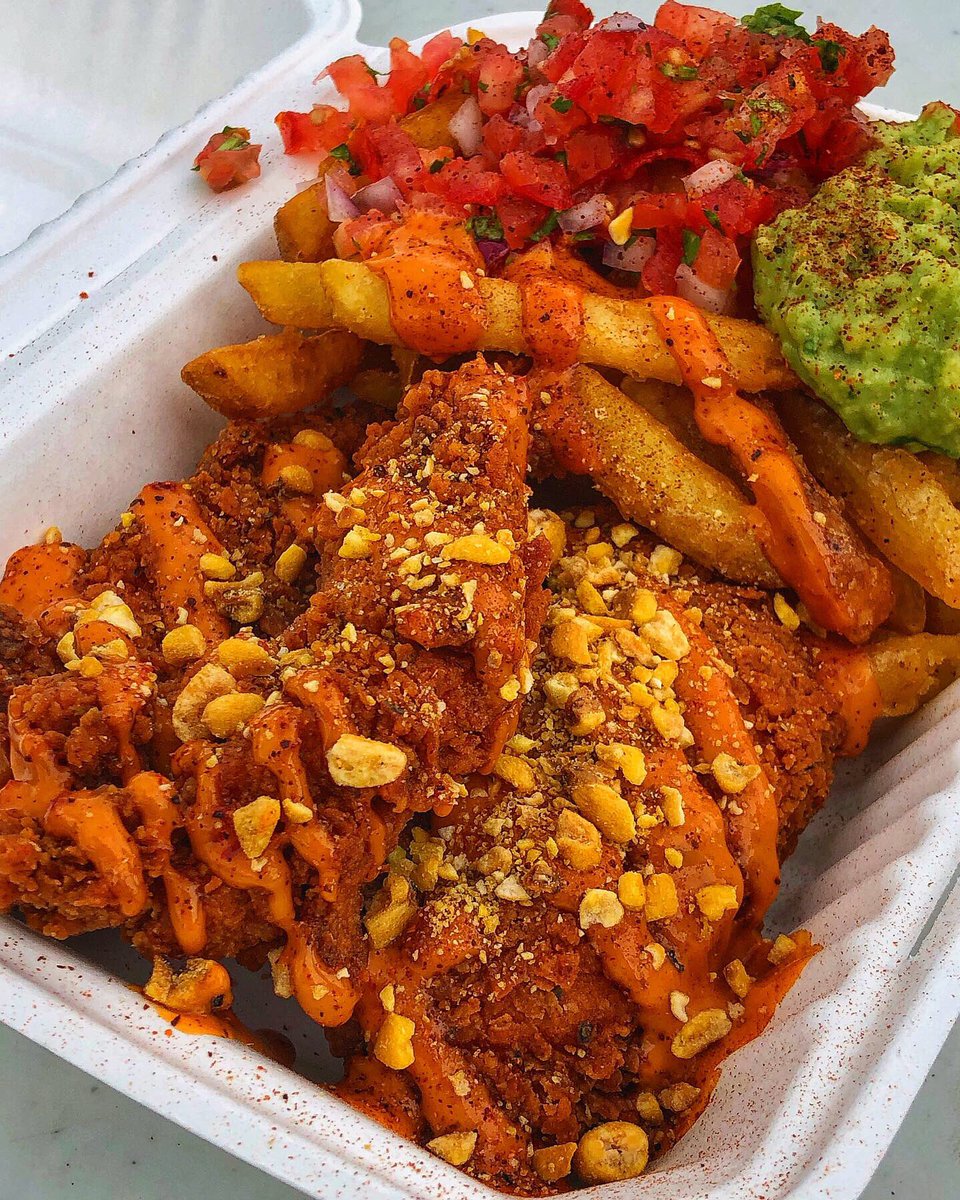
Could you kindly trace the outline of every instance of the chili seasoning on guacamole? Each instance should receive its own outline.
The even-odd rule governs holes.
[[[756,307],[764,320],[780,339],[787,359],[801,379],[840,416],[851,431],[864,441],[935,449],[960,459],[960,113],[938,101],[927,106],[917,121],[876,124],[877,143],[863,161],[825,182],[807,206],[787,211],[756,233],[753,251]]]

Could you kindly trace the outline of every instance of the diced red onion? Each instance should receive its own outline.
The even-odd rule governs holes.
[[[475,97],[469,96],[449,121],[449,130],[465,156],[471,156],[480,150],[482,142],[482,113]]]
[[[648,24],[634,15],[620,12],[597,22],[594,28],[599,30],[623,32],[628,31],[642,31],[649,28]]]
[[[692,197],[706,193],[714,190],[735,177],[739,170],[737,166],[724,160],[716,160],[705,164],[682,179],[687,196]]]
[[[551,52],[545,43],[538,37],[532,39],[527,49],[527,62],[530,67],[536,67],[548,58]]]
[[[479,250],[484,259],[485,267],[488,271],[494,270],[502,263],[509,253],[509,248],[505,241],[482,239],[478,239],[477,244]]]
[[[677,291],[679,296],[706,312],[714,314],[723,314],[729,312],[733,295],[733,288],[719,289],[706,284],[688,264],[681,264],[676,271]]]
[[[651,237],[640,237],[630,245],[622,247],[610,242],[605,244],[602,257],[603,263],[608,266],[636,273],[640,272],[653,255],[656,249],[656,240]]]
[[[394,212],[402,199],[402,194],[392,177],[388,176],[380,180],[370,184],[359,190],[353,198],[355,204],[362,212],[376,210],[386,214]]]
[[[331,172],[324,177],[328,217],[334,223],[352,219],[360,215],[360,208],[351,198],[342,185]]]
[[[575,205],[559,214],[558,223],[561,229],[567,233],[577,233],[597,227],[607,220],[607,203],[605,194],[599,193],[589,199]]]
[[[527,111],[531,117],[535,117],[535,110],[540,101],[551,94],[554,90],[552,84],[548,83],[531,87],[526,95],[525,102]]]

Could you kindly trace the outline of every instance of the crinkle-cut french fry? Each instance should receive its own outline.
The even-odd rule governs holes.
[[[881,693],[884,716],[904,716],[914,711],[960,675],[960,636],[922,633],[917,635],[891,637],[865,647]]]
[[[887,563],[894,592],[894,607],[886,623],[888,628],[904,634],[914,634],[922,632],[927,626],[927,595],[918,583],[899,569]]]
[[[770,587],[778,586],[780,579],[761,551],[749,514],[750,506],[733,482],[697,457],[645,409],[592,369],[578,365],[562,373],[544,372],[530,377],[531,394],[541,393],[545,408],[539,419],[561,466],[590,474],[599,489],[614,502],[625,517],[645,526],[689,557],[735,581]]]
[[[350,382],[350,389],[358,399],[373,406],[393,410],[400,401],[404,391],[399,373],[377,368],[370,368],[358,372]]]
[[[836,416],[822,404],[793,391],[778,398],[777,408],[787,429],[814,475],[826,488],[845,502],[849,515],[890,561],[951,607],[960,607],[960,513],[954,501],[954,490],[960,488],[960,467],[940,456],[918,455],[902,448],[865,444],[848,432]]]
[[[926,594],[926,631],[939,634],[960,634],[960,609],[951,607],[937,597]]]
[[[319,264],[243,263],[237,275],[266,318],[274,324],[292,324],[302,328],[344,327],[364,338],[385,344],[399,344],[401,340],[392,324],[387,284],[368,266],[360,262],[330,259]],[[584,333],[577,355],[583,363],[616,369],[638,378],[651,378],[677,384],[681,381],[676,363],[657,331],[646,299],[620,300],[584,292],[583,297]],[[749,392],[795,386],[795,379],[785,363],[773,336],[760,325],[735,318],[716,316],[708,319],[729,360],[737,386]],[[525,354],[528,350],[522,328],[522,299],[520,287],[505,279],[479,278],[475,283],[485,304],[484,330],[476,349]],[[440,314],[424,304],[423,322],[441,322]]]
[[[327,172],[343,167],[343,160],[330,155],[319,163],[317,180],[296,194],[279,209],[273,222],[281,259],[293,262],[320,262],[334,254],[333,235],[337,227],[328,217],[325,178]],[[446,95],[402,119],[399,124],[419,148],[434,149],[450,144],[449,122],[466,98],[460,92]]]
[[[329,292],[321,272],[324,264],[304,263],[289,263],[273,260],[269,261],[253,261],[240,264],[237,274],[239,282],[249,293],[260,310],[272,324],[318,330],[343,326],[335,320]]]
[[[274,216],[274,230],[281,258],[290,262],[318,262],[334,254],[333,235],[338,226],[328,217],[325,176],[330,171],[343,166],[341,161],[331,156],[320,162],[317,180],[297,193],[282,205]]]
[[[363,342],[353,334],[340,330],[331,330],[309,338],[292,329],[275,335],[264,336],[247,343],[219,347],[199,356],[182,367],[181,378],[212,408],[231,419],[267,419],[305,409],[321,401],[333,391],[351,380],[359,368],[363,353]]]
[[[699,458],[723,474],[739,482],[740,475],[730,453],[724,448],[705,440],[696,423],[692,396],[687,389],[655,380],[640,380],[625,376],[619,386],[632,400],[641,405],[654,417],[669,428],[673,435]]]

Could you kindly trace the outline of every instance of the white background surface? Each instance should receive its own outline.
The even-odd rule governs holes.
[[[0,147],[6,163],[0,174],[0,250],[9,247],[36,222],[54,215],[72,186],[77,192],[106,178],[124,157],[147,148],[165,128],[189,117],[200,104],[270,57],[307,27],[310,0],[126,0],[121,6],[102,0],[0,0],[5,36],[0,42],[0,68],[7,83],[0,98]],[[179,1130],[6,1029],[0,1029],[0,1140],[0,1199],[165,1200],[200,1197],[204,1200],[296,1200],[298,1193]],[[955,1032],[863,1200],[956,1200],[960,1191],[960,1036]],[[890,31],[898,52],[899,71],[881,99],[891,107],[914,111],[930,98],[960,101],[960,12],[954,0],[920,0],[895,6],[888,1],[835,0],[826,14],[855,31],[875,21]],[[471,0],[411,0],[403,8],[372,0],[360,35],[371,44],[383,44],[394,32],[412,38],[446,23],[522,6]],[[139,85],[138,63],[145,55],[168,61],[169,91],[160,95]],[[114,93],[117,101],[85,107],[73,100],[94,77],[101,94]],[[14,36],[26,13],[43,35],[37,42]],[[32,184],[33,192],[11,190],[13,170]],[[36,113],[60,110],[61,120],[37,122]],[[654,5],[637,0],[635,11],[649,17]],[[123,19],[104,20],[108,8]],[[50,51],[37,56],[38,43]]]

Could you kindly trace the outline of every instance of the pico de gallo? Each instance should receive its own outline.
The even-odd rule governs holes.
[[[218,192],[231,189],[258,177],[261,172],[259,157],[262,148],[260,144],[251,144],[249,130],[241,127],[226,126],[218,133],[213,134],[194,160],[193,168],[213,191]]]
[[[580,0],[553,0],[530,43],[517,52],[472,30],[465,42],[445,31],[414,54],[401,38],[391,40],[388,72],[377,72],[359,54],[342,58],[324,70],[346,102],[346,111],[320,103],[308,113],[281,112],[276,119],[288,154],[330,154],[340,163],[325,175],[329,219],[340,223],[336,245],[344,257],[363,252],[364,232],[374,217],[418,208],[459,215],[472,233],[491,270],[510,254],[550,238],[576,243],[588,258],[652,294],[679,294],[712,311],[730,311],[750,236],[759,225],[806,200],[819,182],[856,160],[871,144],[870,126],[853,106],[892,74],[894,56],[887,35],[874,27],[859,37],[822,21],[812,35],[798,22],[799,12],[774,3],[740,20],[707,8],[665,0],[651,24],[622,13],[596,22]],[[408,129],[411,116],[435,104],[450,105],[448,144],[424,147]]]

